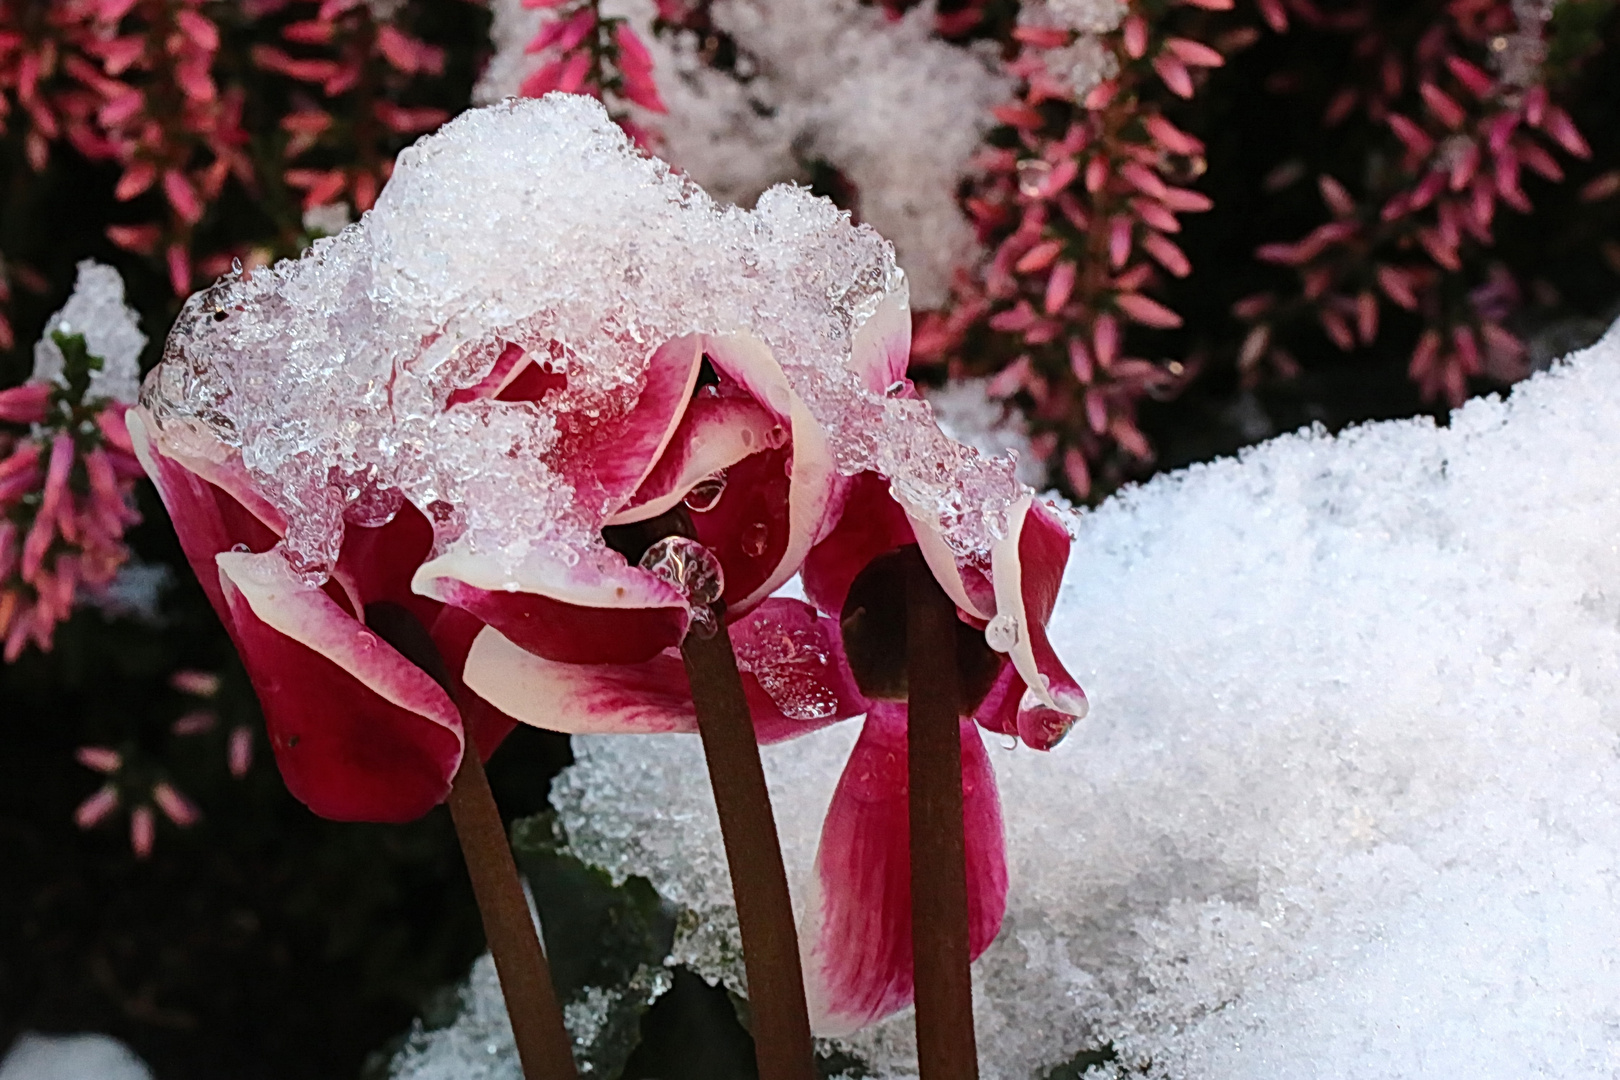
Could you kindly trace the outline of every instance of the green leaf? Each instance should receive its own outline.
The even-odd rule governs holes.
[[[89,352],[84,335],[76,333],[69,334],[58,330],[52,332],[52,338],[64,357],[64,374],[67,384],[67,398],[71,404],[78,405],[82,403],[89,388],[92,373],[104,369],[104,359]]]
[[[608,874],[573,856],[554,814],[548,812],[513,823],[512,848],[539,909],[552,976],[576,1042],[576,1056],[596,1077],[617,1078],[639,1041],[641,1016],[668,986],[671,977],[664,965],[674,942],[676,915],[644,877],[632,877],[616,886]]]

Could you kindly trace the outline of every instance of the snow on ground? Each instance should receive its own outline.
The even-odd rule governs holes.
[[[1111,1043],[1121,1060],[1107,1069],[1191,1080],[1608,1077],[1620,1071],[1620,512],[1620,326],[1598,345],[1499,399],[1473,400],[1442,429],[1425,420],[1368,425],[1335,438],[1311,431],[1279,438],[1240,456],[1158,478],[1083,516],[1053,636],[1093,701],[1092,713],[1052,755],[993,745],[1007,820],[1013,883],[1004,931],[976,967],[980,1048],[987,1080],[1035,1079],[1085,1048]],[[667,896],[703,916],[676,953],[713,976],[737,977],[719,835],[695,737],[576,738],[577,763],[554,789],[575,848],[619,873],[647,873]],[[806,880],[821,815],[856,729],[854,721],[766,752],[791,875]],[[853,1040],[883,1078],[912,1075],[906,1016]]]
[[[26,1033],[18,1037],[0,1063],[0,1080],[152,1080],[152,1074],[143,1062],[124,1044],[108,1036],[93,1034],[54,1036]]]

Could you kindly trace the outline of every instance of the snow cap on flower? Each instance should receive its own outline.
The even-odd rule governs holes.
[[[35,346],[35,361],[32,380],[64,385],[64,358],[52,335],[58,332],[83,335],[90,355],[101,357],[104,366],[91,374],[87,399],[101,398],[127,405],[135,403],[140,380],[139,359],[148,337],[139,330],[136,313],[126,305],[123,281],[115,269],[88,259],[78,263],[75,287],[66,305],[49,318],[42,336]]]
[[[587,730],[671,730],[690,719],[680,701],[654,692],[689,625],[719,600],[734,634],[794,632],[818,642],[816,672],[760,672],[757,720],[826,722],[861,710],[836,661],[838,589],[891,546],[915,543],[969,625],[1012,660],[997,730],[1008,729],[1026,684],[1041,706],[1079,716],[1084,699],[1043,647],[1051,553],[1012,466],[945,437],[903,377],[910,350],[906,284],[887,242],[825,201],[791,186],[768,191],[753,212],[723,206],[634,147],[595,101],[553,94],[468,113],[405,152],[371,212],[297,261],[228,277],[187,303],[130,421],[131,436],[171,513],[191,563],[237,642],[262,701],[277,758],[293,792],[326,816],[388,820],[413,818],[442,797],[464,747],[458,713],[437,683],[377,635],[400,608],[431,632],[468,701],[502,710],[495,733],[515,720]],[[763,603],[813,559],[822,617]],[[880,510],[891,528],[839,530],[851,508]],[[670,538],[661,516],[686,504],[693,538]],[[809,697],[784,688],[817,681]]]
[[[163,452],[183,458],[238,461],[269,514],[286,521],[285,547],[295,567],[318,580],[334,566],[346,521],[375,523],[408,500],[434,524],[435,558],[417,575],[416,590],[445,599],[460,587],[581,597],[598,584],[644,594],[663,587],[606,550],[599,535],[651,471],[672,433],[642,424],[670,413],[649,407],[648,396],[686,396],[699,374],[699,344],[724,375],[746,387],[792,435],[794,480],[804,489],[789,536],[772,542],[807,547],[821,528],[832,473],[880,472],[945,553],[988,559],[1022,493],[1008,462],[985,458],[941,435],[922,402],[886,393],[905,368],[906,286],[887,242],[820,199],[789,185],[767,191],[753,212],[719,206],[661,162],[639,154],[596,102],[556,95],[471,111],[402,154],[394,176],[367,219],[317,244],[304,259],[222,281],[189,302],[142,397]],[[513,344],[525,353],[525,376],[555,382],[544,407],[478,394],[480,383],[520,377],[496,367]],[[615,422],[612,462],[582,472],[570,453],[586,437],[570,415]],[[795,561],[785,549],[776,565],[728,604],[750,607],[790,575]]]

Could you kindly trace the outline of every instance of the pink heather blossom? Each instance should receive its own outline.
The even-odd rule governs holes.
[[[42,409],[30,419],[47,434],[0,436],[0,637],[5,661],[14,660],[29,642],[48,651],[56,624],[70,615],[78,588],[108,585],[129,554],[122,541],[123,530],[139,519],[131,504],[132,487],[140,468],[122,431],[123,404],[105,401],[89,407],[63,402],[48,413]],[[105,426],[93,426],[94,435],[49,434],[50,425],[60,424],[84,430],[82,421],[95,411],[108,417]],[[82,490],[69,483],[75,475],[84,478]]]

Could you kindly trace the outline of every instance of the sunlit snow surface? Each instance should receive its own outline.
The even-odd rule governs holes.
[[[1500,400],[1472,401],[1442,430],[1425,421],[1373,424],[1336,438],[1302,433],[1129,490],[1083,518],[1052,636],[1094,702],[1091,714],[1054,754],[994,748],[1009,833],[1012,890],[1005,928],[976,969],[980,1050],[987,1078],[1036,1078],[1082,1049],[1112,1042],[1126,1071],[1185,1078],[1609,1077],[1620,1068],[1620,758],[1620,327],[1598,345]],[[554,789],[576,849],[618,872],[647,873],[668,897],[700,913],[700,930],[677,943],[678,956],[714,975],[737,976],[724,864],[699,747],[689,735],[574,739],[579,760]],[[823,810],[857,726],[854,722],[765,751],[791,871],[802,892]],[[906,1016],[853,1040],[881,1077],[911,1076]]]

